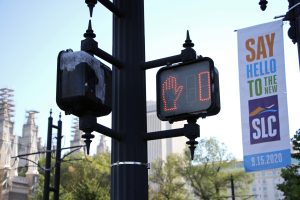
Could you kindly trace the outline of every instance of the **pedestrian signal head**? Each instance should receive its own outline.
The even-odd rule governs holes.
[[[71,50],[66,51],[61,51],[58,56],[57,69],[57,92],[56,97],[57,105],[68,114],[72,114],[79,117],[88,115],[97,117],[107,115],[111,112],[111,101],[112,73],[110,69],[94,57],[86,52],[82,51],[74,52]]]
[[[158,118],[164,121],[176,121],[185,120],[191,118],[195,118],[204,117],[217,114],[220,110],[219,83],[218,76],[218,72],[210,58],[200,58],[196,61],[162,68],[157,72],[157,112]]]

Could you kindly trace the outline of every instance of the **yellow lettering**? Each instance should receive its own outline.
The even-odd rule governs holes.
[[[267,43],[269,51],[269,57],[272,57],[273,55],[274,50],[273,52],[274,43],[275,33],[271,33],[271,39],[269,34],[267,35],[266,36]]]
[[[255,44],[255,40],[253,38],[249,38],[251,39],[246,40],[245,47],[246,45],[246,49],[251,53],[247,55],[246,54],[246,58],[247,62],[251,62],[255,60],[255,50],[250,46],[254,44]]]
[[[262,55],[263,59],[264,58],[268,57],[267,56],[266,50],[264,42],[264,40],[263,36],[259,36],[258,38],[257,47],[257,58],[255,59],[260,60]]]

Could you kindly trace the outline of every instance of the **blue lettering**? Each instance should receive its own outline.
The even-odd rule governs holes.
[[[260,75],[258,72],[259,70],[257,67],[259,63],[257,62],[255,63],[254,64],[254,76],[256,77]]]
[[[274,58],[270,60],[270,69],[271,73],[276,73],[277,70],[276,65],[276,61]]]
[[[273,58],[269,60],[265,60],[258,62],[256,62],[249,64],[246,65],[246,71],[247,79],[255,78],[258,77],[267,75],[276,73],[277,69],[276,63],[276,59]]]
[[[266,60],[264,61],[265,65],[264,64],[265,69],[263,73],[262,70],[263,72],[263,66],[260,67],[260,68],[262,75],[267,75],[271,72],[268,71],[268,61]],[[259,64],[262,65],[262,62]]]
[[[253,77],[253,75],[252,64],[247,64],[247,77],[248,79]]]

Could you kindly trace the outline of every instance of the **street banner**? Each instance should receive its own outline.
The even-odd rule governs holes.
[[[238,30],[238,55],[239,75],[240,97],[243,147],[243,154],[245,171],[250,172],[269,169],[285,167],[291,163],[289,130],[286,89],[285,65],[284,58],[283,31],[282,30],[283,23],[282,20],[254,26]]]

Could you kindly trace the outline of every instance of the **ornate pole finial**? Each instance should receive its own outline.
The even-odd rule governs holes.
[[[266,0],[260,0],[259,4],[262,11],[265,11],[267,7],[268,1]]]
[[[92,132],[84,132],[86,133],[81,136],[81,137],[85,139],[84,141],[86,144],[87,153],[89,156],[90,150],[90,145],[92,141],[91,138],[92,140],[95,136],[92,134],[90,133]]]
[[[187,48],[192,47],[194,47],[194,42],[193,44],[190,38],[189,32],[187,29],[187,33],[185,43],[184,42],[183,47]]]
[[[190,150],[191,156],[191,160],[194,160],[194,154],[196,147],[198,143],[199,142],[195,141],[195,139],[191,139],[185,143],[188,145],[188,146]]]
[[[85,0],[85,2],[89,8],[90,15],[91,19],[93,14],[93,9],[97,3],[97,0]]]
[[[50,118],[52,115],[52,107],[50,110]]]
[[[92,27],[91,20],[89,20],[88,29],[87,29],[85,34],[84,32],[84,37],[87,38],[95,38],[96,36],[96,35],[93,30]]]
[[[193,48],[194,46],[194,42],[193,44],[190,38],[189,32],[187,29],[186,39],[184,45],[183,43],[183,47],[186,48],[181,51],[182,62],[187,62],[192,60],[196,60],[197,57],[196,52]]]

